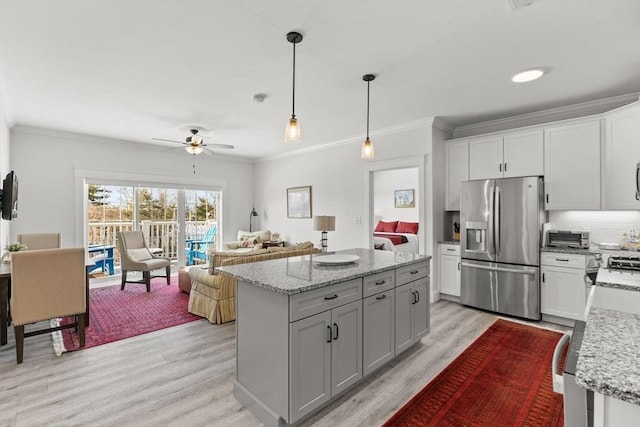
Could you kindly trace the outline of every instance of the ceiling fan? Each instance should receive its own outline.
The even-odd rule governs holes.
[[[198,134],[199,130],[197,129],[189,129],[192,135],[187,137],[184,142],[180,141],[158,138],[151,138],[154,140],[172,142],[182,144],[187,152],[194,155],[194,156],[203,152],[210,154],[213,152],[207,147],[222,149],[232,149],[235,147],[233,145],[223,144],[205,144],[203,138]]]

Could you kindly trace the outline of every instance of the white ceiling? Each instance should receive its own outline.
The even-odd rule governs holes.
[[[540,0],[527,7],[514,11],[507,0],[335,0],[250,1],[240,0],[111,0],[0,0],[0,86],[4,93],[6,111],[14,124],[51,128],[153,144],[152,137],[184,140],[191,125],[205,127],[208,142],[236,145],[231,155],[262,158],[317,145],[364,137],[366,121],[366,85],[361,76],[372,72],[379,77],[371,84],[371,132],[439,115],[456,126],[640,91],[640,0]],[[284,36],[294,29],[305,37],[297,47],[296,114],[301,125],[303,142],[299,146],[282,143],[285,125],[291,113],[292,46]],[[550,72],[539,81],[517,85],[509,81],[515,71],[536,66],[543,66]],[[256,92],[268,95],[263,105],[251,101]]]

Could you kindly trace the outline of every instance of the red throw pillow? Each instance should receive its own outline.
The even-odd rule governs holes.
[[[379,221],[374,230],[374,232],[382,232],[380,233],[388,232],[392,233],[396,232],[396,227],[398,223],[398,221],[393,221],[389,222]]]
[[[418,232],[419,227],[419,223],[415,222],[403,222],[399,221],[397,225],[396,232],[398,233],[402,233],[417,234]]]

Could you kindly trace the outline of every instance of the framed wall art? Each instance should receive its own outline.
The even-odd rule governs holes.
[[[415,206],[414,193],[414,189],[409,189],[405,190],[395,190],[394,193],[395,208],[414,208]]]
[[[303,187],[295,187],[287,189],[287,216],[290,218],[312,218],[312,197],[311,186],[305,186]]]

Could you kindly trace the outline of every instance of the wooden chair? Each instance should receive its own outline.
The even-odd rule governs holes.
[[[12,255],[12,274],[11,281],[12,295],[10,303],[16,342],[16,358],[18,364],[23,362],[24,338],[77,326],[81,348],[85,345],[86,275],[84,248],[65,248],[21,251]],[[67,325],[25,332],[25,325],[66,316],[75,316],[75,321]]]
[[[121,290],[124,290],[126,283],[145,283],[147,292],[151,291],[150,280],[154,277],[166,277],[167,285],[170,285],[170,258],[155,257],[146,245],[142,231],[126,231],[117,233],[118,246],[120,254],[122,275],[121,286]],[[142,272],[143,278],[137,281],[127,280],[127,274],[131,271],[138,271]],[[165,268],[166,275],[152,275],[151,271]]]
[[[18,242],[22,243],[26,246],[28,250],[51,249],[61,247],[61,237],[60,233],[29,233],[27,234],[18,234],[17,238]]]
[[[208,261],[208,256],[207,251],[209,246],[215,242],[215,238],[217,231],[217,227],[216,226],[209,228],[202,240],[187,240],[186,243],[187,244],[186,251],[186,265],[193,265],[196,259],[199,259],[204,261]]]

